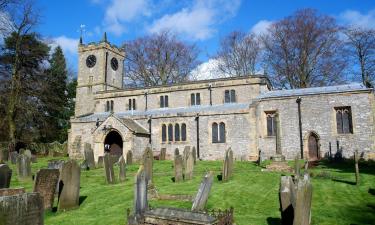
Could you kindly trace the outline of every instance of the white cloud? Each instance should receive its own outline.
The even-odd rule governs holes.
[[[69,54],[76,55],[78,52],[78,46],[79,40],[77,39],[69,38],[65,36],[61,36],[53,38],[53,42],[55,42],[51,44],[51,47],[54,48],[58,45],[63,49],[64,53],[65,54]]]
[[[129,22],[141,16],[151,16],[151,11],[150,9],[151,5],[149,0],[112,0],[107,8],[105,13],[104,24],[104,30],[107,30],[112,33],[119,36],[126,30],[124,23]]]
[[[340,14],[338,18],[343,22],[346,24],[353,26],[358,26],[364,28],[375,28],[375,9],[368,11],[367,14],[362,14],[361,12],[353,10],[348,10]]]
[[[209,59],[208,61],[203,63],[199,65],[192,71],[190,75],[191,79],[196,80],[204,80],[211,79],[228,77],[229,76],[223,73],[223,72],[219,70],[218,66],[219,64],[219,60],[217,59]]]
[[[255,34],[260,35],[269,33],[268,32],[268,28],[271,26],[273,22],[268,20],[261,20],[255,24],[251,29],[250,31]]]
[[[168,14],[153,22],[148,29],[150,33],[156,33],[165,30],[170,30],[187,38],[198,40],[205,40],[213,36],[217,31],[215,27],[218,24],[235,15],[240,5],[240,0],[195,0],[191,6],[184,8],[173,14]]]

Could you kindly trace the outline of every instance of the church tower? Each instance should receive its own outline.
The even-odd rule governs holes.
[[[76,92],[75,115],[77,117],[93,113],[95,108],[94,96],[96,92],[111,90],[123,89],[123,67],[125,55],[124,50],[115,46],[110,44],[107,40],[106,33],[105,33],[102,41],[98,43],[83,44],[81,39],[78,48],[79,58],[77,86]]]

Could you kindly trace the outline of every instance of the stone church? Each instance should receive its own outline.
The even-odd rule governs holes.
[[[196,147],[198,158],[205,160],[223,159],[226,148],[232,148],[236,160],[257,160],[259,156],[266,158],[283,156],[287,159],[292,159],[297,155],[312,160],[339,154],[345,157],[351,157],[354,151],[359,150],[363,158],[374,158],[375,146],[374,115],[375,105],[373,89],[358,83],[344,85],[288,90],[273,90],[268,77],[259,75],[230,78],[195,81],[177,84],[138,88],[127,88],[123,86],[124,73],[123,68],[125,51],[104,40],[98,43],[79,44],[79,66],[75,113],[71,120],[71,128],[69,134],[69,156],[78,158],[83,156],[83,145],[89,142],[94,150],[95,159],[104,154],[105,146],[109,148],[110,154],[124,154],[131,150],[135,158],[139,157],[148,145],[157,153],[162,147],[167,149],[167,158],[173,158],[175,148],[182,150],[186,146]]]

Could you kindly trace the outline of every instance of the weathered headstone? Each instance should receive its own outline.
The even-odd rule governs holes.
[[[182,157],[181,155],[175,155],[174,160],[174,170],[175,182],[182,182],[183,180],[183,164],[182,166],[183,162]]]
[[[12,171],[7,164],[0,164],[0,188],[9,188],[12,175]]]
[[[229,172],[230,168],[228,167],[230,167],[229,163],[230,165],[229,158],[229,153],[228,155],[229,150],[226,150],[224,158],[224,160],[222,172],[222,181],[224,181],[224,182],[229,180],[230,176]]]
[[[177,147],[174,152],[175,157],[177,155],[179,155],[179,149]]]
[[[183,162],[184,169],[186,169],[186,163],[188,155],[190,152],[190,146],[185,146],[184,150],[183,151],[183,160],[184,164]]]
[[[143,166],[144,165],[141,165],[135,177],[134,200],[134,206],[135,216],[137,217],[141,217],[146,210],[148,209],[147,190],[147,179],[146,172]]]
[[[294,174],[296,179],[299,179],[300,173],[300,167],[301,169],[299,161],[299,157],[297,154],[294,160]]]
[[[192,148],[192,153],[194,161],[194,164],[196,164],[197,156],[197,152],[195,146]]]
[[[142,164],[143,164],[146,175],[146,177],[148,185],[152,184],[153,174],[153,154],[151,148],[147,147],[144,152],[142,158],[143,159]]]
[[[1,214],[0,217],[0,221],[2,225],[44,225],[44,217],[43,200],[42,196],[38,193],[26,193],[24,194],[0,197],[0,210]]]
[[[55,195],[56,187],[59,180],[59,177],[60,173],[58,169],[40,169],[36,174],[36,176],[34,186],[34,192],[36,192],[40,193],[43,198],[44,209],[46,210],[48,209],[52,209]]]
[[[23,154],[27,156],[31,159],[32,155],[31,151],[27,149],[26,149]]]
[[[15,151],[14,151],[10,153],[9,157],[12,164],[16,164],[17,162],[18,156],[19,154]]]
[[[27,149],[21,148],[19,150],[19,154],[24,154],[24,153],[26,150]]]
[[[104,156],[99,156],[98,159],[97,167],[100,168],[102,168],[104,164]]]
[[[201,183],[198,191],[194,200],[192,207],[192,211],[199,211],[204,210],[206,204],[208,199],[211,188],[213,181],[213,174],[212,172],[208,172],[204,177]]]
[[[133,154],[131,150],[129,150],[126,155],[126,164],[128,165],[132,165],[133,159]]]
[[[4,188],[0,189],[0,197],[3,196],[9,196],[23,194],[25,193],[25,188],[21,187],[22,188]]]
[[[186,158],[185,173],[185,180],[191,180],[193,177],[194,163],[194,159],[191,151],[188,151],[188,153],[186,157],[188,158]]]
[[[123,156],[121,156],[118,163],[119,165],[119,178],[120,182],[124,182],[126,178],[126,165],[125,160]]]
[[[160,160],[165,160],[166,158],[166,148],[161,148],[159,159]]]
[[[104,158],[104,171],[105,169],[106,182],[109,184],[114,184],[115,182],[115,178],[113,165],[111,157],[109,153],[105,153]]]
[[[61,193],[59,196],[59,202],[58,209],[59,211],[64,210],[71,209],[75,208],[79,206],[80,179],[80,175],[81,171],[79,166],[77,162],[73,160],[68,160],[70,161],[65,162],[62,167],[60,177],[60,188],[62,185]]]
[[[24,179],[31,178],[31,171],[30,158],[27,156],[22,154],[18,156],[17,162],[18,176],[20,179]]]
[[[91,147],[91,144],[87,143],[85,143],[84,146],[84,158],[88,167],[90,168],[88,169],[94,169],[95,167],[95,162],[94,155],[93,151]]]
[[[230,178],[233,174],[234,168],[234,159],[233,152],[231,148],[229,148],[228,151],[228,160],[229,158],[228,165],[228,170],[229,168],[228,172]]]
[[[8,149],[4,148],[2,149],[0,149],[0,163],[4,163],[4,162],[8,161],[9,157],[9,153]]]
[[[295,208],[294,215],[293,225],[310,225],[311,219],[311,213],[312,191],[312,187],[309,176],[310,175],[306,174],[303,179],[298,180],[296,196],[296,204]]]
[[[295,186],[292,177],[288,176],[282,176],[280,182],[279,195],[280,205],[282,224],[285,225],[292,225],[293,223],[294,216],[295,200]]]

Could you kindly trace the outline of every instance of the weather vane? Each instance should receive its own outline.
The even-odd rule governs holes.
[[[79,29],[80,35],[80,43],[81,45],[83,41],[82,40],[83,33],[85,32],[85,25],[83,24],[80,25],[80,31]]]

